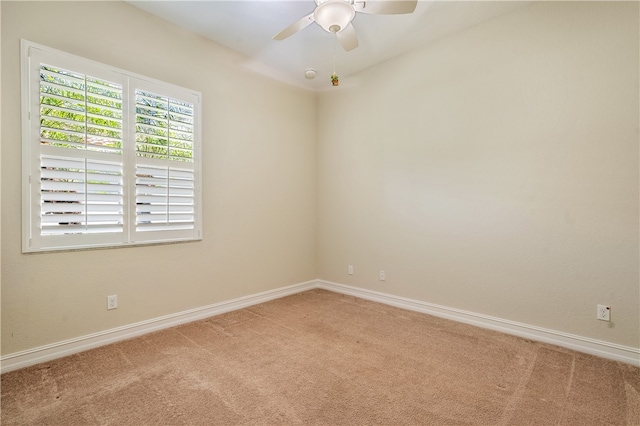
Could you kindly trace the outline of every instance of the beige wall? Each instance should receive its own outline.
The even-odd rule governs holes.
[[[346,87],[321,94],[318,106],[318,266],[320,278],[638,348],[639,344],[639,140],[639,3],[543,2],[520,9],[341,81]],[[612,323],[597,321],[595,316],[597,303],[612,305]],[[378,281],[378,270],[385,269],[387,282]],[[347,264],[355,265],[355,275],[347,276]]]
[[[316,278],[361,287],[634,347],[640,346],[638,216],[639,101],[638,3],[536,3],[341,81],[341,88],[317,95],[245,72],[243,57],[122,3],[17,3],[2,1],[2,331],[2,355]],[[24,255],[20,251],[20,160],[19,45],[22,38],[201,91],[204,99],[204,241],[195,243],[110,250]],[[595,320],[595,304],[607,303],[613,307],[611,324]],[[107,312],[105,295],[118,293],[119,309]],[[44,20],[66,22],[72,16],[73,25],[53,27]],[[387,272],[387,282],[377,281],[380,268]],[[355,265],[355,275],[346,275],[347,264]],[[81,17],[101,17],[83,24]]]
[[[2,354],[7,354],[242,296],[317,278],[315,263],[315,175],[315,94],[245,72],[243,57],[153,17],[125,3],[49,2],[2,2]],[[150,247],[21,255],[21,167],[19,38],[28,40],[203,92],[203,164],[204,238],[202,242]],[[106,311],[106,295],[118,294],[119,309]]]

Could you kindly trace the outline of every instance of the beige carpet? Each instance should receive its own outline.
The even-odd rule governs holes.
[[[1,425],[228,425],[239,424],[270,425],[445,425],[462,424],[485,425],[640,425],[640,368],[396,308],[321,290],[314,290],[2,375]]]

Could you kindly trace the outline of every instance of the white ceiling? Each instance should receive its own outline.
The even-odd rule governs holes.
[[[335,50],[335,69],[341,80],[341,85],[348,85],[349,76],[362,70],[438,39],[478,24],[530,3],[526,1],[437,1],[419,0],[415,12],[408,15],[372,15],[357,13],[353,21],[359,40],[359,47],[346,53],[337,43],[334,35],[313,24],[283,41],[275,41],[271,37],[295,21],[312,12],[315,7],[314,0],[269,0],[147,1],[128,0],[130,4],[219,43],[250,58],[246,65],[250,69],[288,83],[314,90],[330,89],[330,75],[333,71]],[[317,69],[317,77],[312,80],[305,79],[304,72],[308,68]]]

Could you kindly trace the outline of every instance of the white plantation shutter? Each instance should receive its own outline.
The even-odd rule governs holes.
[[[155,231],[166,229],[193,229],[195,218],[195,193],[193,164],[194,132],[194,105],[188,102],[178,100],[146,91],[136,90],[136,164],[136,232]]]
[[[194,104],[140,90],[135,90],[136,102],[136,152],[138,156],[174,161],[193,163],[194,133]]]
[[[101,80],[85,75],[42,64],[40,68],[40,112],[41,144],[72,149],[84,149],[122,155],[122,85]]]
[[[108,163],[84,159],[49,156],[43,155],[41,159],[41,236],[86,233],[123,233],[123,184],[121,163]]]
[[[138,165],[136,171],[136,231],[156,231],[170,229],[193,229],[195,217],[194,203],[195,193],[193,171],[168,167],[157,167]]]
[[[23,67],[24,203],[23,251],[53,250],[199,239],[201,227],[198,114],[200,95],[192,91],[142,77],[22,40]]]
[[[123,221],[122,100],[122,85],[45,64],[40,64],[40,230],[40,236],[79,235],[86,233],[123,233]],[[81,149],[81,157],[67,157],[72,153],[77,156]]]
[[[166,91],[162,94],[157,86],[141,83],[135,90],[135,149],[136,153],[135,192],[136,205],[135,218],[135,238],[142,241],[155,239],[164,235],[189,235],[197,229],[197,178],[194,158],[198,155],[195,146],[195,116],[197,100],[192,94]]]

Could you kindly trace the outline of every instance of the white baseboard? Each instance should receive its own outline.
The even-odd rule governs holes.
[[[369,300],[401,308],[444,318],[529,339],[552,344],[585,353],[640,366],[640,348],[630,347],[580,336],[535,326],[453,308],[374,291],[321,280],[318,280],[317,288],[320,288]]]
[[[0,372],[3,373],[59,358],[98,347],[163,329],[217,315],[312,289],[317,287],[317,280],[305,282],[213,304],[123,326],[27,350],[6,355],[0,358]]]
[[[134,337],[167,328],[232,311],[316,288],[323,289],[414,311],[445,318],[534,340],[548,343],[586,353],[635,365],[640,367],[640,348],[634,348],[498,318],[393,295],[321,280],[314,280],[217,303],[83,336],[6,355],[0,358],[0,372],[4,373]]]

